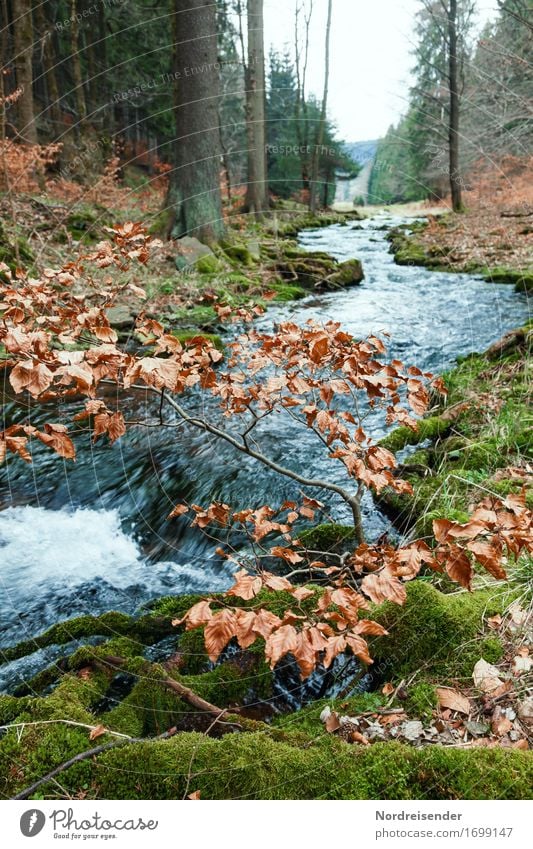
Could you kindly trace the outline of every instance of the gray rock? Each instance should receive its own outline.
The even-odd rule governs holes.
[[[490,728],[488,724],[483,722],[471,721],[465,721],[465,727],[470,734],[475,737],[480,737],[485,736],[489,732]]]
[[[420,739],[423,733],[424,729],[422,722],[415,720],[413,721],[408,721],[403,723],[400,728],[401,736],[407,740],[413,742]]]
[[[213,255],[213,251],[207,246],[194,237],[185,236],[177,241],[178,253],[175,259],[175,263],[178,270],[182,270],[193,265],[202,257]]]
[[[117,305],[108,309],[106,313],[110,323],[115,329],[122,330],[128,329],[134,326],[135,322],[135,316],[130,307],[126,305]]]

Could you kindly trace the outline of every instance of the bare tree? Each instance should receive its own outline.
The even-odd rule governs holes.
[[[318,200],[318,188],[319,166],[320,157],[325,135],[329,86],[330,56],[330,44],[332,13],[332,0],[328,0],[328,8],[326,30],[325,53],[325,65],[324,88],[321,109],[321,113],[318,126],[315,145],[312,158],[312,169],[310,191],[310,212],[316,212]]]
[[[448,26],[448,70],[450,103],[449,112],[449,174],[453,212],[459,212],[463,210],[462,197],[462,184],[459,167],[459,150],[460,108],[458,60],[457,0],[449,0],[449,5],[447,10]]]
[[[264,25],[263,14],[263,0],[248,0],[247,7],[248,41],[248,55],[246,88],[247,93],[248,174],[247,191],[245,207],[259,219],[268,207],[268,189],[266,159],[265,88]]]
[[[297,87],[295,113],[296,130],[300,152],[303,190],[309,190],[310,174],[308,149],[309,145],[309,130],[306,91],[307,74],[309,55],[309,43],[310,27],[314,6],[313,0],[310,0],[308,8],[300,6],[299,0],[297,0],[295,12],[295,66]],[[304,21],[303,60],[301,55],[300,40],[300,30],[299,23],[301,10],[303,13]]]

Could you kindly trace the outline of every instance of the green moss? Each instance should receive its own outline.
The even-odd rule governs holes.
[[[131,617],[125,614],[112,611],[97,617],[88,615],[79,617],[56,624],[42,634],[30,640],[23,641],[15,646],[2,650],[3,663],[9,662],[31,654],[44,647],[55,645],[63,645],[75,640],[95,636],[124,636],[133,635],[138,639],[146,643],[154,643],[173,630],[170,621],[161,618],[156,615],[137,618]]]
[[[449,430],[452,425],[450,421],[439,416],[434,416],[418,421],[416,431],[404,426],[397,427],[393,431],[380,441],[380,445],[393,453],[395,453],[409,445],[417,445],[427,439],[434,439],[443,435]]]
[[[410,717],[425,720],[431,719],[433,710],[437,707],[438,702],[436,689],[432,684],[422,681],[409,687],[407,691],[408,695],[406,700],[403,705],[407,713]]]
[[[330,279],[331,285],[338,286],[347,286],[359,284],[364,278],[363,268],[361,262],[357,259],[351,259],[340,264],[339,270],[332,275]]]
[[[472,668],[485,650],[494,658],[501,658],[499,642],[496,637],[488,638],[489,642],[480,639],[484,617],[503,612],[513,596],[513,592],[505,585],[496,585],[491,589],[449,594],[442,593],[425,580],[419,579],[407,584],[407,601],[404,607],[387,603],[376,611],[375,618],[388,629],[390,636],[377,638],[372,645],[373,657],[385,659],[387,668],[393,670],[396,677],[409,677],[417,668],[424,668],[424,675],[442,682],[459,679],[471,681]]]
[[[349,746],[329,736],[306,748],[275,741],[261,733],[229,734],[218,741],[199,734],[180,734],[168,741],[121,746],[102,755],[81,774],[70,770],[62,775],[62,786],[72,791],[91,776],[94,782],[90,793],[100,798],[125,799],[179,799],[194,785],[204,799],[473,799],[479,798],[502,799],[529,798],[533,772],[533,761],[528,753],[480,749],[467,752],[451,748],[432,747],[417,749],[394,743],[360,747]],[[59,791],[52,785],[45,790],[55,796]]]
[[[219,274],[224,272],[225,268],[224,263],[217,257],[213,254],[211,255],[207,254],[198,258],[195,264],[196,271],[202,274]]]
[[[301,545],[308,550],[313,551],[327,552],[334,551],[343,546],[348,547],[349,543],[353,541],[355,545],[354,531],[353,527],[340,525],[332,523],[324,523],[299,533],[299,538]]]
[[[344,699],[321,699],[293,713],[274,719],[274,726],[293,731],[305,732],[310,738],[317,738],[323,735],[324,729],[320,719],[321,712],[327,706],[340,715],[355,716],[368,711],[373,711],[384,705],[385,699],[381,693],[363,692]]]
[[[180,326],[180,327],[206,330],[210,329],[219,324],[218,316],[212,306],[198,305],[193,307],[181,308],[174,311],[170,318],[171,322]]]
[[[219,243],[222,251],[226,258],[233,262],[247,267],[251,267],[255,265],[255,261],[253,256],[246,244],[237,241],[233,242],[227,240],[223,240]]]
[[[161,211],[155,216],[151,225],[150,226],[148,231],[150,235],[166,238],[172,229],[174,214],[174,210],[170,208],[171,209],[165,209]]]
[[[451,408],[466,401],[468,405],[451,424],[438,415],[420,421],[418,434],[412,434],[407,428],[398,428],[380,443],[394,452],[423,438],[432,440],[432,446],[409,456],[402,474],[414,487],[414,496],[400,496],[391,490],[385,490],[377,499],[401,530],[410,530],[414,527],[418,535],[430,537],[432,519],[447,518],[465,521],[469,505],[482,497],[487,491],[506,495],[510,484],[501,487],[492,479],[496,471],[507,466],[522,465],[523,459],[532,456],[531,435],[532,418],[529,404],[528,333],[517,333],[511,339],[503,354],[497,358],[492,353],[472,355],[460,361],[456,368],[443,376],[449,391],[447,406]],[[480,396],[490,397],[494,412],[488,415],[487,406],[477,403]],[[531,503],[533,499],[530,487],[526,496]],[[453,434],[444,438],[450,428]]]
[[[199,337],[209,340],[218,350],[223,352],[225,350],[223,341],[220,335],[211,333],[204,333],[192,331],[173,331],[172,334],[182,345],[186,346],[190,341]]]
[[[526,269],[522,270],[505,267],[493,267],[483,269],[481,272],[488,281],[496,283],[501,283],[514,284],[518,291],[522,290],[529,291],[533,288],[533,269]]]
[[[306,291],[300,286],[279,282],[271,285],[271,289],[276,292],[274,301],[280,302],[284,302],[301,299],[307,295]]]

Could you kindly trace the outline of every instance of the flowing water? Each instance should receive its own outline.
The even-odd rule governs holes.
[[[32,467],[12,457],[2,473],[0,504],[0,646],[35,635],[54,622],[87,612],[95,614],[110,609],[133,611],[153,597],[172,593],[218,591],[230,585],[232,569],[216,557],[213,544],[182,520],[166,522],[165,517],[173,505],[183,498],[203,505],[220,498],[236,508],[272,504],[300,495],[297,484],[277,476],[227,446],[190,431],[134,429],[114,446],[92,445],[88,436],[80,446],[76,463],[61,460],[39,448]],[[430,272],[424,268],[398,267],[389,252],[383,225],[394,226],[402,221],[381,216],[356,225],[339,225],[302,233],[300,243],[310,250],[325,250],[339,259],[361,258],[366,273],[363,285],[339,292],[311,296],[302,301],[270,310],[260,323],[265,330],[286,317],[301,324],[311,318],[340,321],[354,336],[390,334],[389,355],[439,374],[453,364],[457,356],[481,350],[527,317],[527,299],[508,286],[491,285],[473,276]],[[294,434],[294,423],[281,417],[266,421],[260,432],[261,445],[276,459],[314,477],[329,475],[340,481],[343,475],[308,433]],[[369,499],[364,505],[364,517],[369,537],[376,537],[390,525]],[[153,402],[134,394],[128,399],[129,411],[137,417],[154,413]],[[344,506],[316,491],[336,520],[347,519]],[[375,438],[384,432],[382,417],[373,416],[368,427]],[[54,412],[55,420],[68,420],[72,412],[66,407]],[[202,402],[198,395],[189,401],[193,408]]]

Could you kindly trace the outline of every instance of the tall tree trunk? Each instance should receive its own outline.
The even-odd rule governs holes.
[[[248,165],[248,178],[246,202],[246,209],[259,217],[268,209],[268,191],[266,161],[265,86],[263,0],[248,0],[247,7],[248,37],[247,113]]]
[[[459,170],[459,136],[460,114],[458,59],[457,53],[458,47],[457,24],[457,0],[449,0],[448,17],[449,80],[450,102],[449,127],[449,175],[453,210],[460,213],[463,209],[462,200],[461,178]]]
[[[22,92],[17,102],[18,130],[20,139],[26,143],[37,144],[37,133],[34,110],[33,97],[33,73],[32,69],[33,43],[32,0],[14,0],[12,7],[14,40],[14,63],[17,87],[21,88]]]
[[[310,212],[315,213],[317,208],[318,196],[319,161],[325,135],[325,129],[327,113],[327,104],[329,88],[330,48],[330,43],[332,12],[332,0],[328,0],[328,12],[326,28],[325,59],[325,69],[324,88],[321,112],[316,139],[315,147],[313,151],[312,168],[310,191]]]
[[[101,116],[98,112],[98,104],[99,98],[98,94],[101,80],[98,76],[97,48],[96,44],[98,38],[92,25],[89,29],[86,27],[83,33],[83,51],[86,57],[87,77],[87,89],[86,106],[88,115],[92,123],[98,122],[100,126],[102,125]],[[82,10],[85,11],[91,8],[87,0],[82,0]]]
[[[300,70],[299,25],[299,18],[300,8],[297,1],[295,17],[295,57],[297,81],[297,86],[295,110],[296,131],[300,153],[300,162],[303,191],[309,191],[310,176],[309,159],[309,139],[308,112],[306,94],[306,86],[309,52],[310,26],[313,13],[314,3],[310,0],[307,15],[304,8],[304,46],[303,63]]]
[[[7,110],[4,98],[7,93],[5,83],[7,73],[9,70],[8,66],[9,44],[9,18],[7,4],[7,0],[0,0],[0,46],[2,61],[5,65],[0,70],[0,142],[4,142],[6,137],[7,119]],[[4,179],[4,171],[0,172],[0,190],[5,190]]]
[[[35,5],[34,10],[36,26],[39,35],[42,63],[46,85],[47,105],[52,126],[52,134],[53,138],[59,137],[61,130],[61,117],[60,98],[55,67],[57,60],[53,47],[50,22],[46,12],[51,3],[43,2]]]
[[[166,203],[173,211],[172,236],[178,238],[185,235],[192,235],[207,243],[217,240],[224,235],[220,186],[221,154],[218,109],[218,94],[219,90],[216,6],[209,0],[174,0],[175,80],[176,78],[175,99],[176,137],[174,145],[174,166],[170,176],[170,184]]]
[[[79,131],[81,124],[85,121],[87,114],[84,88],[82,72],[81,59],[79,51],[79,28],[77,16],[78,12],[78,5],[77,0],[70,0],[70,9],[71,19],[70,23],[72,75],[74,86],[74,92],[78,122],[75,128]]]

